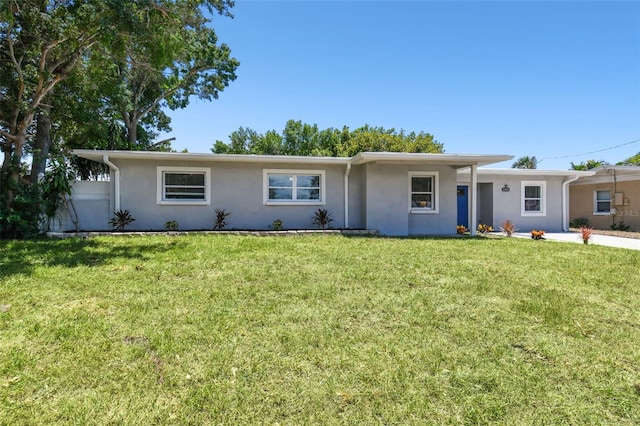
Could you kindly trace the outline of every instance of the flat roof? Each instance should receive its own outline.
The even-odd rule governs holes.
[[[513,155],[456,154],[434,153],[373,152],[364,152],[351,157],[324,157],[302,156],[266,155],[191,153],[140,151],[99,150],[76,149],[71,153],[82,158],[104,163],[104,157],[111,159],[164,160],[197,161],[232,162],[255,163],[278,163],[323,164],[349,164],[358,165],[375,162],[398,163],[424,162],[444,164],[460,168],[475,165],[479,166],[511,160]]]

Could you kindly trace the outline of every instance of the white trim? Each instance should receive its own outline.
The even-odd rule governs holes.
[[[520,202],[521,208],[521,216],[546,216],[546,181],[522,181],[521,184]],[[540,186],[540,211],[525,211],[525,186]]]
[[[408,171],[408,212],[411,214],[439,214],[439,172],[435,171]],[[412,177],[429,177],[433,179],[432,191],[433,203],[433,208],[421,207],[412,207]]]
[[[563,231],[568,232],[569,230],[569,192],[568,188],[570,183],[575,182],[580,177],[577,175],[576,174],[563,182],[561,187],[562,205],[562,227]]]
[[[109,166],[111,170],[114,170],[114,211],[119,211],[121,208],[121,204],[120,200],[121,196],[120,177],[120,169],[114,164],[110,160],[108,154],[104,154],[102,158],[103,162],[108,166]]]
[[[470,171],[471,182],[467,189],[469,198],[469,202],[471,211],[467,213],[468,217],[470,216],[469,223],[470,236],[475,236],[477,231],[477,199],[478,201],[477,192],[478,188],[477,183],[477,166],[471,166]],[[457,199],[456,201],[456,208],[457,206]]]
[[[326,205],[326,175],[325,170],[312,170],[290,169],[263,169],[263,204],[270,206],[278,206],[286,205],[291,206],[295,205],[299,206],[320,205]],[[301,201],[295,200],[286,200],[278,201],[269,199],[269,174],[292,175],[292,176],[307,175],[316,175],[320,176],[320,199],[316,201],[312,200],[307,200]]]
[[[198,167],[163,166],[157,166],[157,204],[162,205],[210,205],[211,201],[211,177],[210,168]],[[164,172],[181,173],[179,172],[204,174],[204,200],[185,200],[165,199],[164,188]]]
[[[593,215],[596,216],[610,216],[611,214],[611,210],[613,205],[611,196],[613,192],[609,189],[594,189],[593,192],[593,200],[594,198],[593,207]],[[609,210],[604,212],[601,212],[597,210],[597,204],[598,202],[597,197],[597,193],[600,191],[605,191],[609,192]],[[602,203],[605,200],[601,200]]]

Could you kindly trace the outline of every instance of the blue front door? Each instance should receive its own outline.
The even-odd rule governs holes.
[[[468,186],[457,186],[457,225],[462,225],[467,228],[469,227],[468,212]]]

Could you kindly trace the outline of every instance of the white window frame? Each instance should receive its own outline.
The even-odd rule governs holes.
[[[191,167],[161,166],[157,166],[157,204],[162,205],[210,205],[211,201],[211,177],[210,168]],[[165,199],[165,183],[164,176],[166,172],[173,173],[181,173],[204,174],[204,200],[192,199]]]
[[[287,169],[263,169],[263,204],[268,206],[287,205],[303,205],[307,206],[312,205],[326,205],[326,175],[325,170],[309,170]],[[269,200],[269,176],[274,174],[283,175],[288,175],[294,177],[292,192],[293,199],[289,200]],[[297,176],[308,176],[311,175],[320,177],[320,200],[296,200],[296,190]]]
[[[521,208],[521,216],[546,216],[546,181],[521,181],[521,194],[520,198]],[[525,186],[540,186],[540,211],[526,211],[525,208],[526,201],[525,196]]]
[[[410,214],[439,214],[439,172],[435,171],[408,171],[408,206]],[[418,207],[412,206],[412,179],[415,177],[427,177],[432,179],[432,187],[433,195],[432,193],[433,207]]]
[[[610,189],[596,189],[593,193],[594,200],[593,209],[593,215],[595,215],[600,216],[598,215],[606,216],[611,215],[611,211],[612,205],[613,205],[611,196],[612,192]],[[603,191],[609,192],[609,210],[605,212],[598,211],[597,206],[598,208],[598,204],[597,193],[600,192],[605,192]],[[606,200],[600,200],[600,202],[604,202]]]

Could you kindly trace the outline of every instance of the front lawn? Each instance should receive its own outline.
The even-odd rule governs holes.
[[[397,239],[330,236],[266,237],[220,235],[109,237],[79,240],[22,242],[0,241],[0,424],[398,424],[639,424],[640,415],[640,252],[599,246],[501,238]]]

